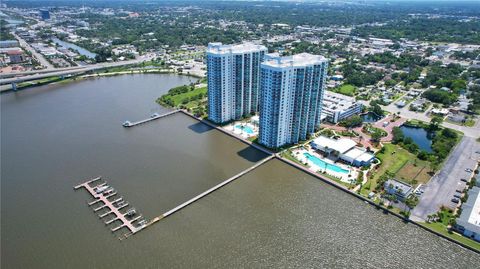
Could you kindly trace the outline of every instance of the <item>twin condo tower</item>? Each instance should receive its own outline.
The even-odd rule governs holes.
[[[258,112],[260,117],[259,143],[271,148],[278,148],[287,144],[293,144],[306,139],[308,134],[313,133],[320,124],[324,88],[328,63],[327,59],[321,56],[304,53],[291,56],[281,57],[277,54],[268,54],[265,46],[246,43],[235,45],[223,45],[219,43],[210,43],[207,50],[208,102],[208,119],[218,124],[240,119]]]

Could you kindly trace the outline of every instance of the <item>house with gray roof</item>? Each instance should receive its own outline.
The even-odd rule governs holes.
[[[384,188],[387,194],[395,195],[400,201],[405,201],[406,198],[411,194],[413,189],[412,186],[406,183],[399,181],[395,179],[388,179],[384,184]]]

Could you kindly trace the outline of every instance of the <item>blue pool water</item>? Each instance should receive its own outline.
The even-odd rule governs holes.
[[[254,130],[251,127],[247,126],[243,126],[242,128],[242,125],[236,125],[235,128],[242,130],[249,134],[254,134]]]
[[[308,153],[304,153],[304,156],[313,163],[321,168],[325,168],[328,170],[335,171],[333,172],[348,174],[349,172],[349,171],[333,164],[326,163],[326,162]]]

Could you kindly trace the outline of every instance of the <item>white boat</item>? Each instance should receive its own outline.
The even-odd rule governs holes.
[[[96,191],[97,194],[99,194],[103,192],[109,188],[109,186],[107,185],[103,185],[105,186],[97,187],[95,191]]]

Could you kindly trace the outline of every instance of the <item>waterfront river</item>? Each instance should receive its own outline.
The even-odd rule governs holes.
[[[1,268],[232,268],[237,267],[356,268],[410,267],[415,268],[476,268],[480,262],[480,256],[392,216],[386,215],[363,202],[277,160],[270,161],[256,170],[126,240],[119,241],[85,203],[91,199],[83,189],[74,192],[73,185],[101,174],[129,202],[147,218],[153,218],[250,166],[265,156],[230,137],[209,128],[182,114],[178,114],[133,128],[122,128],[122,121],[143,119],[155,112],[162,113],[168,111],[154,103],[155,98],[174,86],[192,82],[192,78],[169,75],[129,75],[88,80],[61,85],[49,85],[1,95]]]

